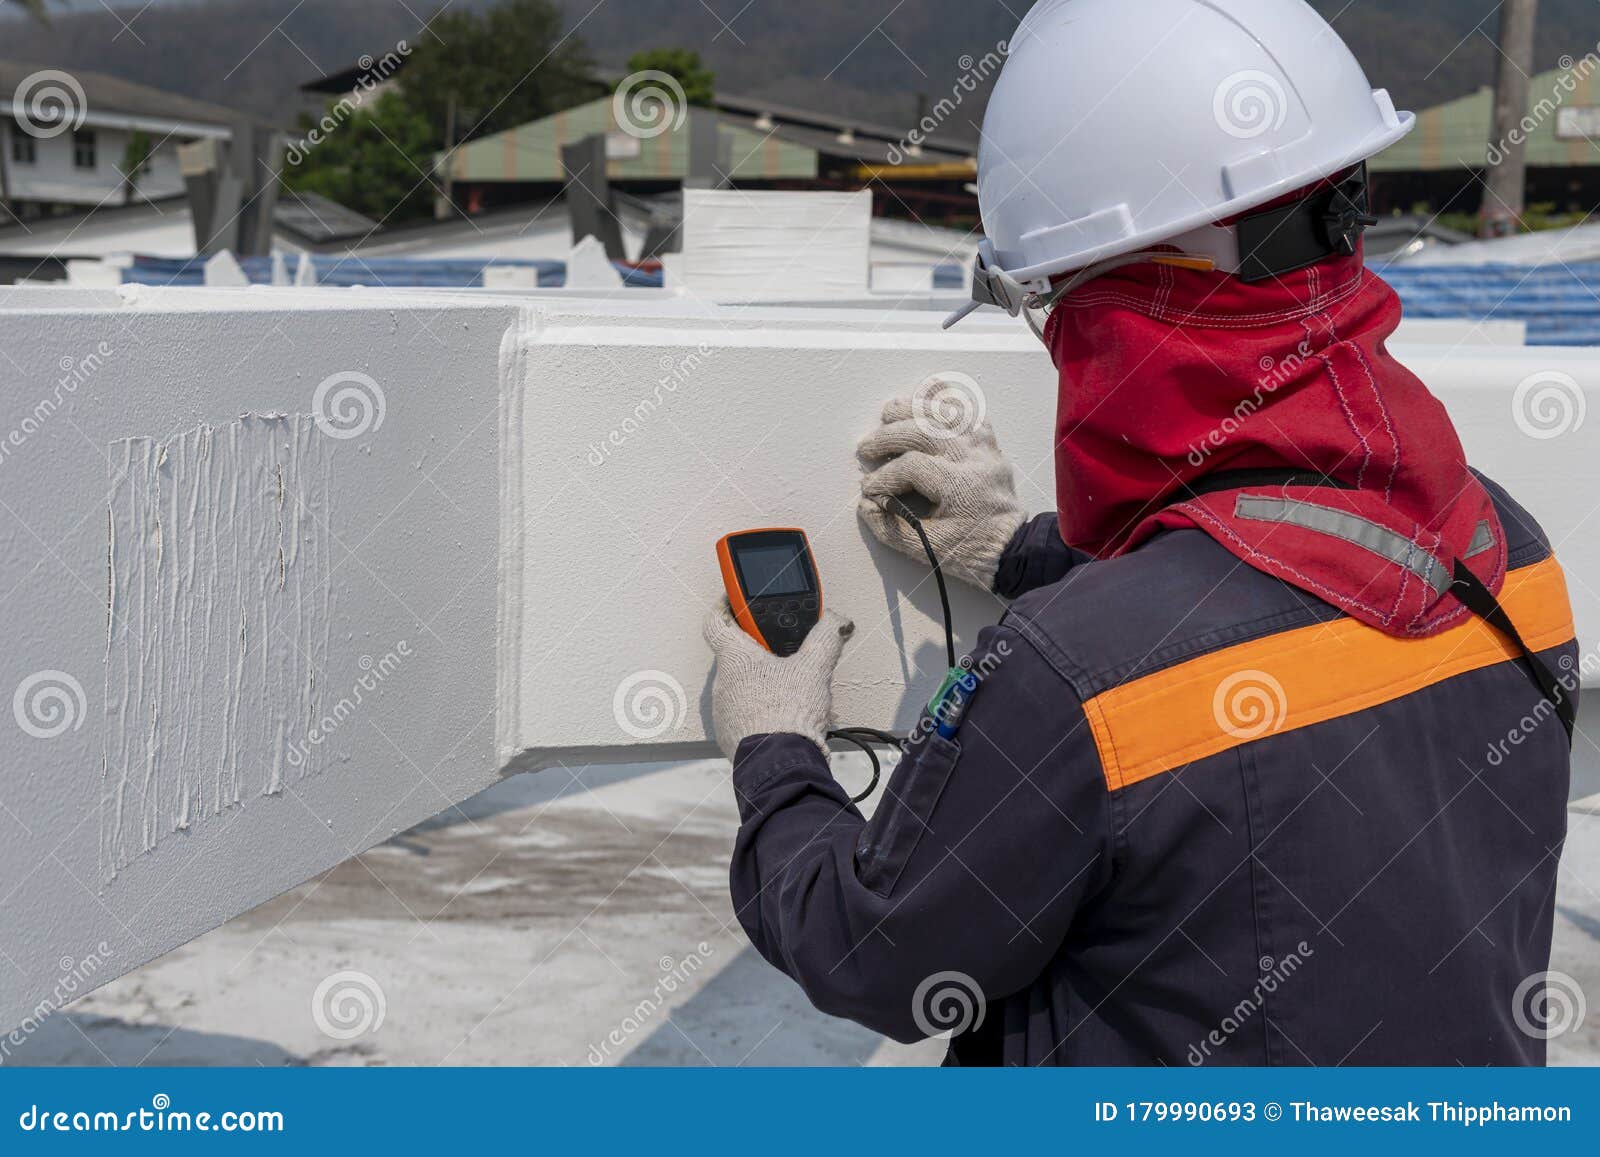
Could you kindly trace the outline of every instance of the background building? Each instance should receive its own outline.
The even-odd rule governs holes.
[[[96,73],[75,71],[69,74],[36,64],[0,59],[0,200],[16,218],[26,219],[72,207],[155,201],[184,194],[178,159],[179,145],[201,139],[230,140],[238,112]]]
[[[1484,198],[1483,174],[1490,159],[1506,145],[1491,141],[1494,112],[1494,89],[1485,85],[1474,92],[1419,112],[1416,131],[1370,162],[1379,211],[1406,210],[1425,204],[1433,213],[1476,214]],[[1584,215],[1600,202],[1600,105],[1600,62],[1588,56],[1568,68],[1541,73],[1532,78],[1526,119],[1527,205],[1547,213]]]
[[[977,198],[966,188],[976,177],[973,149],[958,142],[922,138],[911,131],[720,93],[710,109],[687,108],[661,127],[620,125],[616,100],[609,96],[470,142],[435,157],[441,176],[449,178],[456,203],[470,213],[550,195],[564,182],[561,149],[596,134],[606,135],[607,177],[612,186],[642,193],[674,188],[690,176],[690,141],[695,117],[715,117],[719,140],[715,170],[704,176],[739,186],[852,190],[874,185],[878,214],[913,218],[917,207],[932,208],[934,220],[951,214],[976,220]]]

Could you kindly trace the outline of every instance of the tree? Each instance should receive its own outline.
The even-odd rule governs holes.
[[[714,105],[715,74],[704,66],[697,51],[681,48],[659,47],[634,53],[626,63],[630,74],[651,71],[661,72],[671,76],[682,86],[688,103],[693,106],[710,107]]]
[[[577,36],[563,36],[563,12],[549,0],[504,0],[489,10],[449,12],[435,19],[424,41],[416,46],[401,76],[406,102],[437,131],[441,147],[454,102],[455,139],[461,142],[527,123],[605,94],[591,78],[593,64]]]
[[[319,122],[302,116],[302,139],[292,144],[286,158],[285,182],[291,190],[318,192],[389,225],[431,215],[435,197],[444,193],[434,169],[434,157],[449,145],[533,121],[606,93],[591,77],[592,64],[580,39],[562,35],[562,13],[548,0],[504,0],[490,10],[447,13],[434,20],[425,40],[413,48],[395,86],[367,103],[348,97],[331,104]]]
[[[124,204],[131,204],[137,194],[139,177],[149,170],[150,162],[155,150],[150,136],[142,130],[136,130],[130,136],[126,145],[120,168],[123,178],[123,188]]]
[[[283,178],[290,190],[317,192],[387,225],[430,215],[437,189],[432,170],[434,152],[441,147],[441,132],[410,105],[403,94],[389,90],[365,107],[351,111],[348,102],[331,104],[320,123],[302,116],[302,138],[290,147]]]
[[[1518,232],[1525,209],[1527,174],[1525,125],[1529,98],[1529,76],[1533,71],[1538,0],[1507,0],[1501,7],[1501,20],[1496,67],[1493,137],[1484,187],[1479,236],[1490,238]]]

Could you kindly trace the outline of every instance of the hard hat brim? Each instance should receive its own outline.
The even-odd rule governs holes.
[[[1046,285],[1051,279],[1104,261],[1158,245],[1196,229],[1256,208],[1290,192],[1339,173],[1386,150],[1409,134],[1417,123],[1413,112],[1397,112],[1394,125],[1385,125],[1382,133],[1330,161],[1326,160],[1276,178],[1222,204],[1202,209],[1152,230],[1142,230],[1064,258],[1015,268],[1001,266],[1003,272],[1024,286]]]

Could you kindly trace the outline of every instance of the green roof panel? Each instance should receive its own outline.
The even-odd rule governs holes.
[[[1527,115],[1523,120],[1528,165],[1540,167],[1600,166],[1600,84],[1595,80],[1600,61],[1587,56],[1570,67],[1539,74],[1531,80]],[[1429,171],[1483,167],[1490,157],[1493,120],[1493,90],[1485,86],[1476,92],[1419,113],[1417,129],[1370,162],[1374,172]]]
[[[607,97],[460,146],[449,159],[453,180],[467,182],[562,182],[561,149],[600,132],[608,137],[608,178],[614,181],[680,181],[687,176],[690,116],[656,136],[641,136],[624,131],[615,118],[612,98]],[[732,170],[728,176],[736,180],[814,179],[818,173],[817,151],[739,126],[722,123],[718,129],[727,144]],[[691,110],[693,115],[716,115],[703,110]]]

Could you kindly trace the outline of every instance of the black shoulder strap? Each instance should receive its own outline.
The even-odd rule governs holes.
[[[1524,656],[1536,685],[1555,709],[1571,742],[1574,734],[1576,721],[1576,706],[1566,688],[1540,656],[1529,647],[1494,594],[1461,560],[1455,560],[1451,593],[1470,610],[1515,643]]]
[[[1355,488],[1318,471],[1265,468],[1248,468],[1218,471],[1181,485],[1169,497],[1169,501],[1193,501],[1211,494],[1250,488],[1314,487],[1349,491]]]

